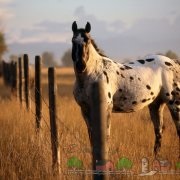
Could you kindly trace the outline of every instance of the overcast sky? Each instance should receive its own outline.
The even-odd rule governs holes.
[[[46,45],[44,51],[48,50],[48,47],[52,51],[55,44],[61,44],[61,46],[65,48],[59,49],[59,55],[57,46],[54,52],[59,59],[63,52],[60,51],[71,47],[71,36],[72,38],[71,25],[75,19],[80,27],[84,26],[87,21],[91,22],[92,30],[92,36],[105,51],[107,55],[117,58],[124,58],[135,57],[151,53],[164,52],[169,49],[176,51],[179,55],[180,53],[180,0],[90,0],[19,0],[0,0],[0,27],[5,32],[6,40],[10,47],[8,53],[23,53],[23,45],[26,46],[26,52],[30,48],[31,53],[41,53],[44,49],[40,48],[39,51],[33,50],[33,46],[37,50],[36,44],[41,44]],[[19,49],[19,51],[15,47],[15,43]]]

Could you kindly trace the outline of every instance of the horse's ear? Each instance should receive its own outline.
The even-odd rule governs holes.
[[[75,20],[72,25],[72,31],[75,32],[77,31],[77,24]]]
[[[88,21],[85,27],[85,30],[88,34],[90,32],[91,28],[91,26],[89,22]]]

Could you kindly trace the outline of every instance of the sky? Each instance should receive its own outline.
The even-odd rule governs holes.
[[[84,27],[88,20],[91,24],[91,34],[97,43],[105,52],[110,57],[118,59],[135,58],[143,56],[147,54],[156,53],[164,53],[170,49],[180,55],[180,10],[180,0],[90,0],[25,0],[0,0],[0,28],[5,34],[7,43],[9,47],[8,53],[6,53],[6,57],[12,54],[19,55],[25,53],[30,53],[32,57],[45,51],[49,51],[54,53],[57,60],[61,58],[64,52],[69,48],[71,48],[71,43],[72,33],[71,28],[72,22],[76,20],[79,27]]]

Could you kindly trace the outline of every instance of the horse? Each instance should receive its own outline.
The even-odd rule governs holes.
[[[98,47],[95,42],[91,37],[90,33],[91,29],[91,25],[88,21],[85,28],[78,28],[76,21],[74,21],[72,25],[73,36],[72,39],[72,57],[76,79],[74,86],[73,94],[76,101],[80,107],[83,116],[87,125],[90,141],[91,142],[92,127],[90,118],[92,109],[91,104],[93,85],[94,82],[99,81],[103,82],[105,97],[105,106],[108,120],[107,131],[107,136],[110,137],[110,131],[111,123],[110,119],[111,113],[122,113],[135,112],[142,109],[148,105],[151,119],[154,127],[155,138],[154,151],[156,157],[160,149],[163,130],[163,111],[166,104],[170,112],[173,120],[175,124],[180,144],[180,63],[162,55],[148,55],[141,59],[125,63],[119,63],[107,57]]]

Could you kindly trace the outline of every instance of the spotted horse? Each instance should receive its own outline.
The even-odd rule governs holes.
[[[84,29],[78,29],[76,22],[73,22],[72,27],[73,34],[72,41],[72,57],[76,79],[74,90],[74,95],[75,99],[81,108],[82,114],[86,122],[91,142],[91,136],[92,132],[90,119],[91,109],[90,103],[92,98],[92,84],[96,81],[103,81],[105,96],[105,100],[106,104],[105,107],[108,113],[107,117],[110,118],[111,112],[134,112],[142,109],[147,106],[149,108],[151,119],[154,125],[155,139],[154,152],[156,156],[159,151],[161,146],[161,142],[163,127],[163,111],[166,104],[170,111],[180,140],[180,66],[179,62],[160,55],[149,55],[142,59],[122,64],[115,61],[105,56],[99,49],[90,35],[91,26],[88,21]],[[109,118],[107,130],[108,138],[110,135],[110,130],[111,122]]]

